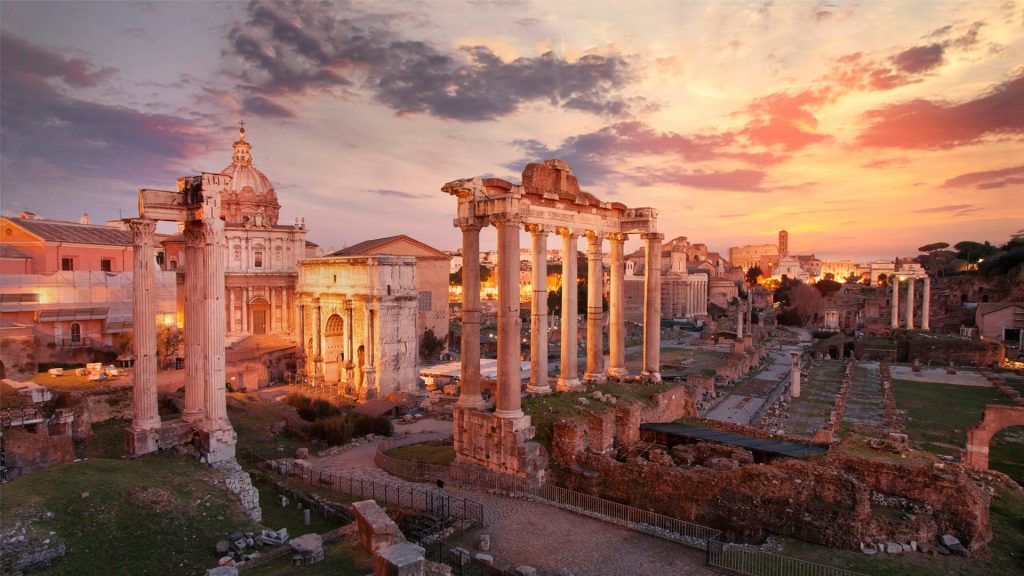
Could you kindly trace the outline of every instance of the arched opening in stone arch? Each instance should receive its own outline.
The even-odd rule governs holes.
[[[989,468],[1006,474],[1020,485],[1024,486],[1024,423],[1017,425],[1008,426],[997,431],[992,437],[989,444]]]
[[[341,368],[344,362],[343,344],[344,324],[343,319],[337,314],[332,314],[326,321],[324,332],[324,378],[327,383],[340,383],[342,373]]]
[[[993,461],[997,461],[997,469],[1008,473],[1019,482],[1023,480],[1020,476],[1024,471],[1024,407],[1020,406],[990,405],[985,407],[982,421],[967,431],[967,444],[963,460],[965,464],[978,469],[988,469]]]

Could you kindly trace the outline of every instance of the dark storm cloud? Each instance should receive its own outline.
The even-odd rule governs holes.
[[[209,144],[206,133],[189,118],[144,113],[124,107],[86,101],[75,96],[77,90],[100,85],[115,72],[108,68],[97,68],[87,61],[76,58],[69,59],[8,32],[0,33],[0,81],[3,87],[0,105],[0,140],[3,151],[2,188],[9,197],[31,198],[42,203],[62,201],[59,197],[46,198],[46,187],[60,181],[82,192],[85,187],[81,177],[134,182],[135,186],[159,184],[178,175],[173,168],[179,161],[207,151]],[[33,177],[24,177],[30,169]]]
[[[484,46],[463,47],[455,52],[444,51],[427,42],[404,38],[390,26],[386,18],[366,18],[347,8],[337,12],[330,4],[295,2],[250,3],[248,21],[233,28],[230,33],[230,53],[239,59],[246,84],[243,88],[266,99],[289,94],[347,91],[358,85],[368,90],[377,101],[400,113],[419,113],[465,121],[491,120],[515,112],[523,103],[543,101],[560,107],[613,116],[627,114],[630,104],[616,94],[635,77],[625,57],[589,55],[570,61],[549,52],[536,57],[524,57],[506,61]],[[258,115],[268,108],[254,107],[248,110]]]
[[[892,59],[892,63],[899,70],[911,74],[920,74],[936,68],[943,63],[943,56],[945,48],[940,44],[935,43],[924,46],[917,46],[906,50],[896,55]]]

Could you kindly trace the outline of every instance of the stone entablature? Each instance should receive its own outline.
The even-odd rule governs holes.
[[[339,386],[349,394],[363,400],[383,397],[392,392],[412,392],[416,391],[417,313],[419,299],[415,278],[416,258],[408,256],[375,255],[318,258],[300,261],[297,301],[297,333],[308,374],[316,381]]]
[[[546,283],[547,235],[554,233],[561,237],[562,268],[561,369],[555,388],[561,392],[579,389],[577,341],[577,254],[579,237],[586,237],[588,281],[586,380],[601,381],[608,377],[625,378],[624,247],[628,234],[641,234],[645,241],[645,269],[655,272],[644,276],[644,354],[641,377],[660,381],[661,258],[664,235],[657,232],[657,210],[650,208],[629,208],[623,204],[603,202],[580,189],[576,178],[564,160],[547,160],[543,164],[531,163],[524,167],[521,186],[497,178],[468,178],[447,183],[442,190],[458,199],[457,217],[453,223],[463,231],[462,254],[465,262],[479,262],[479,236],[481,228],[491,225],[497,230],[498,366],[495,413],[481,412],[486,406],[480,394],[480,280],[477,266],[463,267],[462,347],[461,352],[462,372],[460,408],[466,411],[455,428],[457,458],[518,475],[535,476],[544,469],[533,461],[532,425],[521,409],[520,336],[520,232],[523,227],[531,234],[533,294],[531,300],[531,379],[527,392],[543,394],[552,392],[548,375],[546,345],[548,334]],[[603,356],[603,241],[610,242],[609,305],[609,366],[605,366]],[[476,453],[481,446],[500,456],[501,462],[483,463]],[[484,440],[467,437],[481,430],[489,435]],[[501,433],[509,424],[511,420],[516,433]]]

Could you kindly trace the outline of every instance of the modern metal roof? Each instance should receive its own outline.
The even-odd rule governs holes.
[[[0,258],[30,259],[31,257],[15,247],[9,244],[0,243]]]
[[[778,440],[756,438],[710,428],[674,423],[645,423],[640,426],[641,431],[651,431],[681,438],[711,442],[741,447],[756,452],[795,458],[802,458],[824,454],[828,452],[827,448],[814,445]]]
[[[105,307],[100,307],[96,308],[70,308],[43,310],[39,312],[38,322],[46,322],[69,321],[100,319],[105,319],[108,314],[109,308]]]

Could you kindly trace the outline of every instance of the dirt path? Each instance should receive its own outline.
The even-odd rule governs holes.
[[[484,504],[487,525],[482,531],[492,535],[491,554],[497,558],[520,565],[530,565],[554,574],[565,568],[572,570],[576,576],[637,576],[662,573],[672,573],[702,576],[716,574],[704,566],[702,552],[540,503],[464,489],[449,489],[452,493]],[[311,457],[310,461],[314,469],[420,487],[424,485],[406,481],[389,475],[376,467],[373,461],[376,445],[375,441],[333,456]],[[397,426],[395,431],[413,433],[451,430],[451,422],[428,419],[405,426]]]

